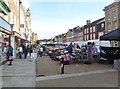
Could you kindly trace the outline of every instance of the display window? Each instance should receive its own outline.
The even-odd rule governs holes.
[[[5,59],[6,61],[7,53],[7,49],[9,48],[7,48],[9,44],[9,35],[5,34],[7,33],[0,32],[0,62],[4,61]]]

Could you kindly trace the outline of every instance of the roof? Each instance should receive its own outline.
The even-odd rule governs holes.
[[[104,11],[108,10],[118,5],[120,5],[120,1],[118,2],[114,2],[111,4],[105,7],[103,10]]]
[[[95,25],[102,20],[106,18],[104,17],[102,18],[101,18],[97,20],[92,22],[92,23],[82,26],[81,29],[84,29],[92,26]]]

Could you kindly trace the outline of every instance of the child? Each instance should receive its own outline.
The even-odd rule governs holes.
[[[66,50],[62,56],[61,54],[61,63],[65,64],[63,65],[69,64],[69,62],[71,59],[71,58],[68,52]]]

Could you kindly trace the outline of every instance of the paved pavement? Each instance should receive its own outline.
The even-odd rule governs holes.
[[[2,72],[2,75],[1,74],[0,78],[2,77],[2,87],[35,87],[35,74],[36,76],[35,69],[35,63],[34,61],[30,62],[28,61],[30,60],[25,59],[27,60],[23,59],[15,59],[13,64],[12,66],[8,66],[8,63],[4,64],[1,68]]]
[[[28,61],[30,60],[20,59],[16,59],[15,58],[14,63],[12,66],[8,66],[8,64],[6,64],[1,67],[0,68],[0,88],[2,84],[2,87],[91,87],[117,87],[118,85],[118,75],[117,71],[114,70],[112,65],[106,65],[94,63],[92,65],[78,64],[74,64],[66,65],[65,68],[65,74],[61,75],[60,72],[60,66],[61,66],[59,61],[54,61],[52,60],[48,57],[42,57],[37,59],[37,62],[34,61],[30,62]],[[37,71],[37,75],[46,75],[44,76],[36,77],[36,73]],[[36,66],[36,70],[35,68]]]
[[[57,75],[51,76],[41,77],[37,79],[36,80],[36,87],[118,87],[118,73],[116,71],[112,71],[113,70],[109,71],[99,71],[98,73],[98,70],[95,74],[95,72],[93,73],[85,72],[87,73],[71,74]]]
[[[37,73],[36,74],[40,77],[36,77],[36,87],[118,87],[118,73],[117,71],[113,69],[113,65],[105,64],[92,63],[91,65],[88,65],[80,63],[70,63],[70,65],[65,65],[65,74],[61,75],[60,69],[60,65],[61,66],[59,61],[56,61],[52,60],[48,57],[42,57],[38,59],[37,58],[36,67],[37,69]]]

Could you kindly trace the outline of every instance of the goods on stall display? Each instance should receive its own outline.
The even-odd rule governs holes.
[[[9,35],[5,34],[0,32],[0,62],[4,61],[5,60],[6,60],[7,47],[6,47],[9,43]]]

